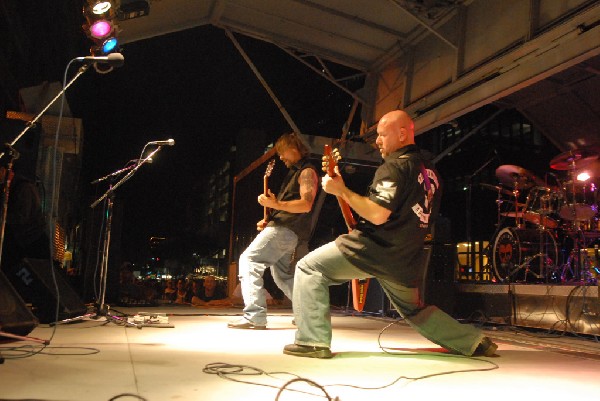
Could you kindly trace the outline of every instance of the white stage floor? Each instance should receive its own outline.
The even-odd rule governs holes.
[[[268,330],[260,331],[227,329],[226,323],[241,314],[241,309],[203,308],[164,305],[159,307],[115,309],[132,316],[139,312],[166,313],[170,327],[126,327],[100,319],[53,326],[39,325],[28,336],[51,341],[47,347],[28,341],[0,342],[0,354],[6,359],[0,366],[0,400],[80,400],[95,401],[122,400],[175,401],[200,400],[375,400],[457,399],[464,400],[591,400],[600,397],[600,344],[597,337],[551,334],[544,331],[531,332],[515,328],[487,326],[486,332],[499,345],[498,356],[491,358],[468,358],[449,354],[422,337],[400,320],[335,313],[332,319],[334,329],[332,349],[335,358],[325,360],[295,357],[282,354],[283,346],[294,341],[291,309],[274,309],[270,311]]]

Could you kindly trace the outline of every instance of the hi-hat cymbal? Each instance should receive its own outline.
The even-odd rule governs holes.
[[[512,196],[513,194],[513,192],[500,186],[493,185],[484,183],[480,183],[479,185],[487,189],[489,189],[503,194]]]
[[[557,170],[569,170],[581,167],[599,158],[599,154],[597,150],[589,148],[580,148],[561,153],[550,161],[550,168]]]
[[[514,165],[501,165],[496,170],[496,175],[503,185],[513,188],[529,188],[533,186],[541,186],[544,182],[531,172],[521,167]]]

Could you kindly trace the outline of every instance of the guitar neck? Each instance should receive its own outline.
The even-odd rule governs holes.
[[[345,200],[339,196],[336,196],[339,205],[345,222],[349,231],[355,228],[357,223],[348,204]],[[324,150],[325,157],[327,160],[327,168],[323,168],[330,177],[334,177],[338,174],[335,173],[335,168],[337,165],[337,160],[333,153],[331,148],[329,145],[325,145]]]
[[[354,307],[357,311],[362,312],[366,299],[367,291],[370,279],[367,278],[363,280],[353,279],[352,282],[353,304]],[[349,232],[351,231],[356,227],[357,223],[347,202],[341,196],[336,196],[345,222]],[[331,177],[336,177],[335,168],[337,165],[337,158],[332,154],[332,150],[330,146],[326,144],[324,148],[324,160],[327,160],[325,171]]]
[[[357,223],[349,206],[340,196],[337,196],[338,203],[340,207],[343,217],[349,231],[353,230],[356,227]]]
[[[264,195],[268,195],[268,176],[265,176],[264,179]],[[270,208],[264,207],[264,221],[266,222],[268,221],[269,209]]]

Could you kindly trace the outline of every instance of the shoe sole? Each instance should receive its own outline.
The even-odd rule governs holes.
[[[252,325],[242,326],[228,325],[228,328],[238,329],[255,330],[266,330],[266,326],[256,326]]]
[[[301,357],[305,357],[323,359],[329,359],[333,357],[333,356],[330,350],[322,350],[307,352],[297,352],[289,351],[284,349],[282,353],[289,355]]]

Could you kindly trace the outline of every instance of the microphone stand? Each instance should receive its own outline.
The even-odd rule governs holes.
[[[10,188],[14,174],[12,168],[14,161],[19,158],[19,154],[14,146],[36,123],[41,117],[66,91],[81,75],[87,71],[89,65],[85,65],[80,67],[77,73],[48,104],[45,108],[40,111],[32,120],[27,122],[25,127],[12,142],[5,144],[7,150],[3,150],[0,154],[0,159],[7,154],[9,159],[3,177],[0,181],[3,185],[2,214],[0,220],[0,267],[2,262],[3,249],[9,196]],[[49,344],[48,340],[25,336],[21,336],[1,331],[0,325],[0,337],[6,337],[23,341],[31,341],[41,343],[45,345]],[[0,355],[0,364],[5,360]]]
[[[126,171],[130,171],[114,185],[110,184],[109,189],[99,198],[90,205],[91,209],[95,207],[101,202],[106,199],[107,203],[106,222],[104,235],[101,266],[100,267],[100,283],[99,302],[97,303],[95,312],[69,319],[65,319],[57,323],[68,323],[89,317],[94,318],[101,316],[105,317],[107,321],[119,324],[136,327],[141,330],[143,325],[130,322],[125,318],[108,313],[111,307],[105,303],[106,288],[108,268],[112,221],[114,197],[115,190],[135,174],[142,165],[152,160],[152,156],[160,150],[162,146],[160,146],[143,159],[138,159],[136,164],[123,168],[98,179],[93,181],[92,184],[98,183],[119,175]]]
[[[28,130],[32,128],[41,117],[66,91],[75,81],[80,76],[88,69],[89,65],[85,65],[80,68],[75,76],[71,80],[48,104],[45,108],[38,113],[31,121],[27,122],[26,126],[21,132],[11,143],[7,143],[8,155],[10,157],[5,174],[6,174],[4,182],[3,197],[2,216],[0,224],[0,265],[1,265],[6,219],[8,200],[13,173],[12,168],[13,163],[19,156],[18,152],[14,149],[14,145],[23,137]],[[0,159],[5,156],[6,152],[2,151],[0,154]]]

